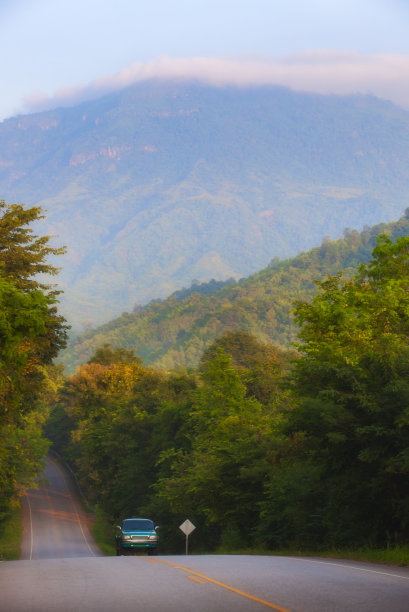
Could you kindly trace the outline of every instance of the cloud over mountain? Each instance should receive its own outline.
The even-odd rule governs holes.
[[[231,85],[240,87],[265,84],[286,86],[295,90],[328,94],[367,93],[390,100],[403,107],[409,108],[409,55],[387,54],[363,54],[353,51],[314,50],[280,58],[218,58],[214,57],[172,58],[164,56],[145,63],[137,62],[115,74],[104,76],[90,83],[64,87],[51,96],[36,92],[25,98],[24,102],[27,112],[34,112],[61,106],[71,106],[123,88],[137,82],[158,78],[163,79],[195,79],[208,84],[219,86]]]

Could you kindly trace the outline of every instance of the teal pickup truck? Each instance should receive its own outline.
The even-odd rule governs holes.
[[[116,543],[116,550],[117,556],[139,550],[146,550],[149,555],[156,555],[158,548],[158,536],[156,532],[158,528],[150,519],[140,518],[129,518],[122,521],[122,526],[117,526]]]

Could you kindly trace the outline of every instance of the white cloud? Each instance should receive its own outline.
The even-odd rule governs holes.
[[[61,89],[50,97],[37,92],[27,97],[24,101],[27,111],[32,112],[56,107],[73,105],[85,100],[94,99],[108,93],[148,79],[156,78],[167,79],[197,79],[203,82],[217,86],[231,85],[242,86],[269,84],[285,86],[297,90],[327,94],[369,93],[390,100],[409,109],[409,55],[387,54],[363,54],[352,51],[315,50],[280,58],[247,58],[243,59],[198,57],[192,58],[177,58],[163,57],[144,63],[135,63],[116,74],[104,76],[90,83]]]

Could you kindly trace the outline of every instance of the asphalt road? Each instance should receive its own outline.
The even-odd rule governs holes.
[[[72,557],[80,557],[101,556],[99,549],[94,542],[89,530],[89,515],[83,511],[70,475],[58,462],[49,457],[45,470],[44,477],[49,484],[28,492],[23,498],[23,535],[21,559],[54,559]]]
[[[104,612],[120,610],[126,612],[156,612],[160,611],[189,612],[250,612],[265,609],[294,612],[409,612],[409,569],[354,562],[272,556],[166,556],[102,557],[89,533],[86,515],[82,512],[68,477],[57,463],[51,460],[45,473],[51,485],[29,493],[26,500],[24,540],[22,560],[0,563],[0,612]]]

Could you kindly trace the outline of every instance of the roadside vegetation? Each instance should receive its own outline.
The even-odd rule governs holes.
[[[95,509],[95,519],[92,525],[92,533],[98,545],[104,554],[108,556],[116,556],[115,535],[115,527],[106,515],[101,510],[98,506]]]
[[[58,291],[36,280],[38,273],[55,274],[58,270],[46,263],[46,257],[63,252],[48,246],[49,237],[36,237],[28,226],[40,217],[41,210],[0,203],[0,524],[0,553],[5,558],[14,558],[18,499],[26,487],[35,487],[49,444],[73,466],[86,498],[97,511],[93,530],[105,553],[112,554],[115,524],[128,515],[149,516],[160,526],[160,552],[184,552],[184,538],[178,527],[187,517],[197,526],[190,543],[195,554],[213,551],[314,554],[406,564],[408,556],[409,518],[409,237],[378,236],[370,261],[316,281],[315,294],[296,302],[293,314],[299,336],[291,349],[275,346],[237,327],[235,320],[204,349],[196,367],[165,370],[146,367],[132,349],[104,344],[68,378],[52,361],[66,342],[67,324],[57,311]]]
[[[80,480],[92,503],[98,503],[112,525],[126,515],[150,515],[161,527],[161,552],[183,551],[183,541],[176,527],[187,517],[198,527],[191,539],[195,552],[222,550],[306,551],[362,551],[361,555],[396,556],[400,564],[409,533],[408,526],[409,372],[409,237],[392,240],[384,235],[379,237],[370,262],[360,265],[355,275],[344,278],[341,273],[317,282],[317,294],[310,302],[298,301],[293,312],[299,327],[299,343],[290,351],[261,342],[247,332],[231,331],[220,336],[203,354],[198,368],[166,372],[144,367],[131,350],[103,346],[65,382],[50,422],[50,433],[77,468]]]
[[[19,502],[17,502],[11,506],[6,518],[2,522],[0,534],[0,561],[18,560],[20,556],[20,547],[22,535],[22,529],[21,506]]]
[[[319,559],[330,559],[351,560],[399,566],[409,566],[409,546],[395,546],[390,548],[381,548],[377,549],[367,548],[363,548],[325,549],[321,550],[289,549],[268,550],[261,548],[253,548],[232,550],[218,549],[217,554],[248,555],[270,555],[321,558]]]
[[[346,559],[353,559],[358,561],[362,561],[400,566],[409,566],[409,546],[394,546],[389,548],[378,549],[364,548],[356,550],[345,549],[343,550],[336,550],[323,551],[320,556],[331,558]]]
[[[37,237],[29,226],[41,217],[41,210],[36,207],[26,209],[18,204],[8,205],[0,200],[0,536],[1,540],[0,555],[7,556],[14,541],[14,521],[19,498],[26,487],[34,487],[43,466],[43,458],[50,444],[41,431],[48,416],[51,399],[55,398],[61,375],[61,368],[52,364],[53,359],[66,342],[67,328],[65,320],[57,313],[58,293],[53,286],[36,280],[38,274],[55,275],[59,270],[46,262],[47,257],[63,253],[64,249],[51,248],[48,236]]]

